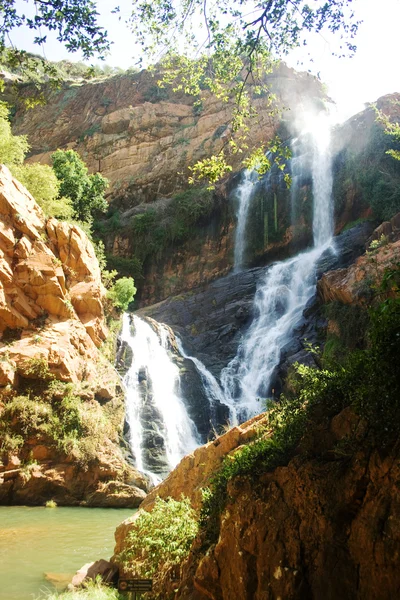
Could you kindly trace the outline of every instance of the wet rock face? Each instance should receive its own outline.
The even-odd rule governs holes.
[[[193,292],[174,298],[170,298],[158,304],[138,311],[138,315],[148,315],[159,321],[167,323],[181,338],[186,352],[199,358],[217,379],[221,371],[236,354],[238,346],[252,319],[253,300],[258,283],[268,267],[261,267],[238,273],[231,274]],[[316,296],[306,308],[302,319],[295,329],[292,342],[282,350],[282,361],[289,361],[283,371],[277,373],[277,380],[273,387],[279,392],[284,372],[288,367],[290,360],[309,361],[311,356],[305,349],[308,343],[315,344],[321,340],[321,335],[327,323],[320,313],[320,304]],[[327,252],[321,259],[317,269],[318,278],[325,270],[346,266],[364,251],[366,242],[373,230],[373,224],[365,222],[335,238],[335,253]]]
[[[139,391],[142,403],[141,416],[141,420],[143,439],[142,448],[143,446],[143,459],[145,468],[164,477],[170,472],[166,455],[165,436],[165,425],[163,421],[162,416],[154,402],[152,390],[151,380],[148,379],[147,373],[144,369],[139,375]]]

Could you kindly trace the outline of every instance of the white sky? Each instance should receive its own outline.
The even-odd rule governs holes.
[[[356,39],[357,51],[352,59],[332,57],[332,50],[328,41],[321,36],[314,36],[308,47],[299,49],[292,53],[287,61],[290,65],[301,70],[308,69],[327,84],[329,94],[338,105],[339,112],[343,118],[363,109],[364,103],[375,101],[378,97],[388,93],[400,92],[400,71],[397,58],[400,50],[399,28],[400,24],[400,0],[353,0],[354,10],[358,19],[363,20]],[[124,23],[124,17],[130,14],[131,0],[97,0],[100,22],[109,32],[109,36],[113,43],[111,55],[107,58],[106,63],[112,66],[119,66],[125,69],[137,63],[137,52],[135,48],[134,37]],[[79,60],[79,56],[67,53],[62,45],[48,35],[49,41],[45,47],[45,56],[51,60],[60,60],[66,58],[70,60]],[[32,44],[33,36],[29,30],[19,28],[11,38],[16,46],[39,53],[38,48]],[[122,21],[110,12],[117,3],[121,6]],[[16,0],[16,4],[27,11],[28,3],[23,0]],[[312,54],[313,62],[309,62],[308,53]]]

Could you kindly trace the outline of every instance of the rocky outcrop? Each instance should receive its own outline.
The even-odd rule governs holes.
[[[49,366],[50,372],[63,381],[81,381],[86,371],[89,378],[94,375],[95,370],[90,368],[90,362],[96,362],[98,355],[97,349],[105,338],[106,332],[102,303],[105,293],[101,280],[99,267],[92,246],[87,237],[78,227],[52,219],[46,222],[43,213],[34,200],[3,165],[0,172],[0,209],[2,218],[0,242],[0,331],[7,342],[12,330],[19,339],[14,339],[12,344],[2,344],[0,354],[8,360],[2,360],[2,385],[15,384],[19,375],[29,376],[27,365],[33,359],[42,358]]]
[[[327,598],[333,600],[346,598],[375,599],[396,597],[400,586],[397,566],[400,538],[398,523],[400,507],[398,484],[400,477],[397,451],[383,457],[378,450],[359,450],[342,459],[334,448],[361,426],[356,416],[347,410],[334,418],[329,425],[313,433],[314,450],[308,460],[299,455],[287,465],[262,476],[256,486],[245,478],[233,480],[228,490],[230,501],[221,516],[221,526],[218,543],[205,554],[193,551],[181,571],[181,580],[175,598],[195,600],[235,598],[239,600],[250,598],[255,600],[279,598]]]
[[[135,506],[143,499],[148,484],[145,478],[125,464],[118,441],[123,419],[123,404],[118,375],[98,350],[107,333],[102,302],[105,296],[99,266],[91,243],[79,227],[52,219],[46,220],[40,208],[26,190],[11,175],[3,165],[0,169],[0,399],[0,423],[1,429],[0,460],[0,503],[40,504],[52,498],[62,505],[82,502],[92,505]],[[72,402],[71,391],[81,402],[70,407],[77,419],[104,419],[104,438],[101,444],[95,441],[86,453],[93,464],[89,470],[70,439],[71,452],[67,451],[68,427],[62,402]],[[113,424],[107,416],[107,411],[116,414]]]
[[[215,376],[219,377],[221,370],[235,355],[242,336],[251,322],[254,296],[258,283],[268,267],[262,267],[231,274],[200,288],[137,311],[139,316],[149,316],[170,326],[180,336],[186,353],[198,357]],[[327,252],[320,260],[318,267],[318,277],[328,270],[347,266],[364,252],[366,243],[373,230],[373,224],[365,222],[335,237],[336,253]],[[307,308],[306,314],[296,329],[291,347],[282,349],[282,359],[286,359],[303,349],[306,341],[316,343],[318,323],[315,319],[314,299]]]
[[[382,281],[385,271],[396,269],[400,261],[400,214],[397,214],[392,220],[381,224],[367,241],[367,252],[348,268],[329,271],[322,276],[318,284],[318,292],[323,302],[327,303],[335,301],[345,304],[364,305],[371,301],[371,282],[374,282],[375,292]]]

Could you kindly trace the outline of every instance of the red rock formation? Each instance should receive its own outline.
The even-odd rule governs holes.
[[[221,515],[218,541],[205,552],[201,536],[196,540],[188,558],[180,565],[178,581],[172,581],[169,571],[163,569],[155,575],[154,598],[174,598],[181,600],[262,600],[325,598],[331,600],[355,599],[374,600],[397,597],[400,589],[400,573],[398,569],[400,546],[400,473],[398,448],[386,453],[357,444],[365,432],[365,424],[349,409],[345,409],[330,421],[326,420],[311,428],[301,443],[296,456],[285,466],[263,474],[256,482],[251,476],[232,479],[228,487],[229,501]],[[197,503],[199,486],[203,486],[215,465],[215,446],[211,443],[197,451],[205,466],[204,471],[188,469],[189,463],[186,458],[170,476],[170,483],[160,485],[143,505],[146,510],[151,510],[151,502],[157,494],[162,497],[177,496],[178,487]],[[123,522],[116,532],[116,555],[126,547],[126,536],[134,525],[135,519]],[[216,441],[229,453],[241,434],[235,429]],[[241,425],[250,439],[259,424],[255,422]]]
[[[0,502],[9,502],[37,504],[54,497],[61,504],[75,504],[83,501],[91,505],[134,506],[144,499],[147,482],[140,474],[126,465],[118,445],[118,436],[122,426],[123,406],[117,373],[98,350],[107,333],[102,302],[105,295],[98,263],[91,243],[79,227],[52,219],[46,220],[42,211],[27,191],[13,178],[6,167],[0,165],[0,334],[0,420],[7,404],[31,380],[33,385],[39,376],[38,369],[45,368],[45,377],[75,384],[77,393],[95,411],[101,411],[96,399],[112,404],[118,423],[113,432],[104,434],[104,442],[98,450],[90,471],[79,466],[73,458],[56,449],[47,435],[28,437],[19,451],[3,453],[0,457]],[[22,466],[28,461],[34,461],[28,477]]]
[[[371,290],[371,282],[373,282],[376,290],[382,280],[385,270],[395,268],[400,261],[400,213],[389,221],[381,224],[373,233],[367,245],[369,250],[347,269],[339,269],[325,273],[318,283],[318,293],[325,303],[336,301],[346,304],[364,304],[371,299],[365,297],[365,292]],[[375,247],[370,248],[371,242],[375,242]]]

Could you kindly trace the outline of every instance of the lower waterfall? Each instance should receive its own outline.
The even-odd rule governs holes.
[[[189,417],[179,391],[179,369],[171,359],[168,349],[169,333],[165,325],[155,323],[157,333],[149,323],[135,316],[131,320],[128,314],[124,314],[121,341],[126,343],[132,352],[132,363],[123,380],[126,391],[126,419],[129,426],[129,440],[137,468],[146,473],[165,476],[181,459],[185,455],[189,453],[201,443],[194,424]]]

